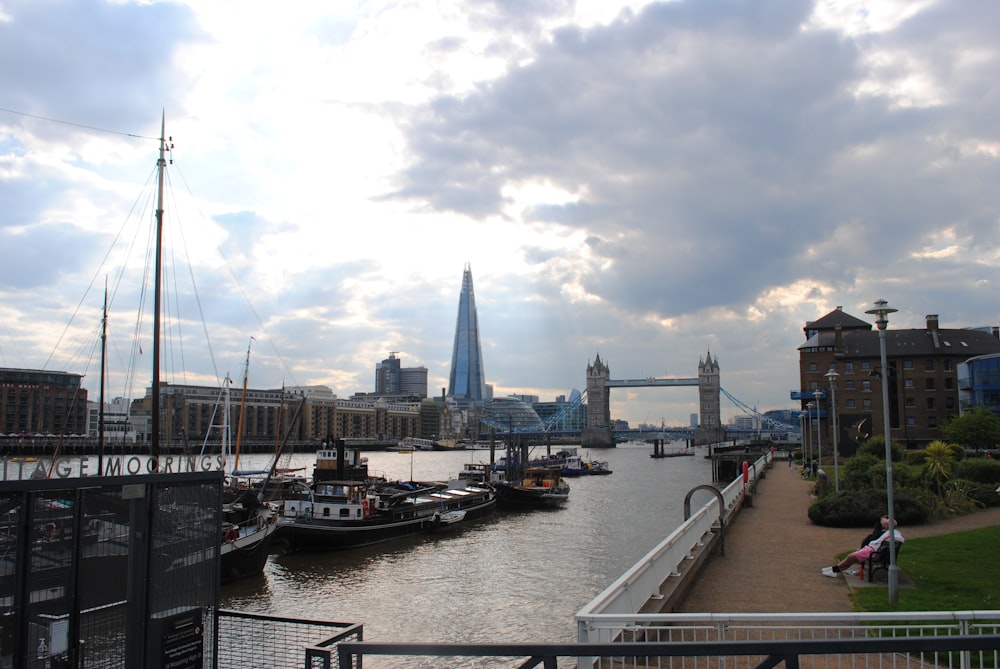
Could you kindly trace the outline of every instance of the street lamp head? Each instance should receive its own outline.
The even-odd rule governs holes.
[[[874,308],[866,310],[866,314],[877,315],[876,325],[879,330],[885,330],[888,324],[888,314],[895,313],[897,309],[889,307],[887,301],[880,298],[874,302]]]
[[[828,381],[831,385],[835,384],[838,377],[839,377],[839,373],[835,370],[831,368],[824,376],[828,379]]]

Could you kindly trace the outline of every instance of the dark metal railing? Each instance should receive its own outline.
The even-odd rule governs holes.
[[[358,641],[363,640],[363,625],[358,624],[290,618],[220,609],[217,616],[218,622],[217,669],[241,669],[245,667],[267,667],[271,669],[295,669],[319,665],[327,668],[352,666],[333,663],[337,656],[337,645],[345,640]]]
[[[537,667],[556,669],[559,658],[573,658],[580,667],[670,667],[669,660],[664,664],[658,658],[678,658],[678,666],[688,658],[703,658],[711,666],[724,666],[728,658],[752,658],[751,666],[757,669],[769,669],[783,663],[788,669],[798,669],[802,658],[809,655],[832,658],[831,666],[842,666],[841,658],[860,655],[866,656],[862,666],[872,669],[879,666],[894,667],[905,666],[905,657],[935,655],[931,663],[940,666],[951,666],[953,662],[936,656],[949,657],[951,653],[978,652],[976,666],[996,668],[1000,635],[966,635],[968,636],[800,640],[649,643],[548,644],[544,643],[472,644],[345,642],[338,645],[339,667],[360,667],[364,657],[381,656],[455,658],[515,658],[521,669]],[[920,665],[928,667],[928,660],[921,660]],[[449,666],[444,662],[434,666]]]

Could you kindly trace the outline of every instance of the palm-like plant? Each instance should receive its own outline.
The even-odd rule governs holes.
[[[939,497],[942,493],[943,486],[951,477],[954,465],[954,455],[951,445],[943,441],[934,441],[925,448],[925,476],[935,484]]]

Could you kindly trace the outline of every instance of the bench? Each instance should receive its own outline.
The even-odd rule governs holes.
[[[868,582],[873,582],[874,578],[875,572],[879,570],[887,570],[890,565],[890,544],[887,540],[882,547],[877,551],[873,552],[869,558],[865,561],[864,566],[865,571]],[[898,558],[902,543],[895,542],[895,555],[898,565]]]

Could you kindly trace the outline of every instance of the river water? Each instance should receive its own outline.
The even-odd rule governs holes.
[[[611,450],[580,451],[584,457],[609,461],[614,474],[568,479],[572,488],[567,505],[554,511],[503,512],[450,533],[407,538],[367,548],[338,552],[272,555],[261,577],[224,585],[221,608],[301,618],[364,623],[365,640],[390,642],[575,642],[574,614],[683,522],[684,498],[693,487],[711,482],[711,466],[701,449],[695,457],[650,459],[651,445],[626,445]],[[370,471],[392,479],[441,480],[456,476],[466,462],[487,462],[489,451],[417,452],[367,452]],[[311,475],[313,455],[293,455],[292,466],[302,466]],[[697,506],[709,500],[703,491],[692,500]],[[240,466],[252,468],[253,456]]]

